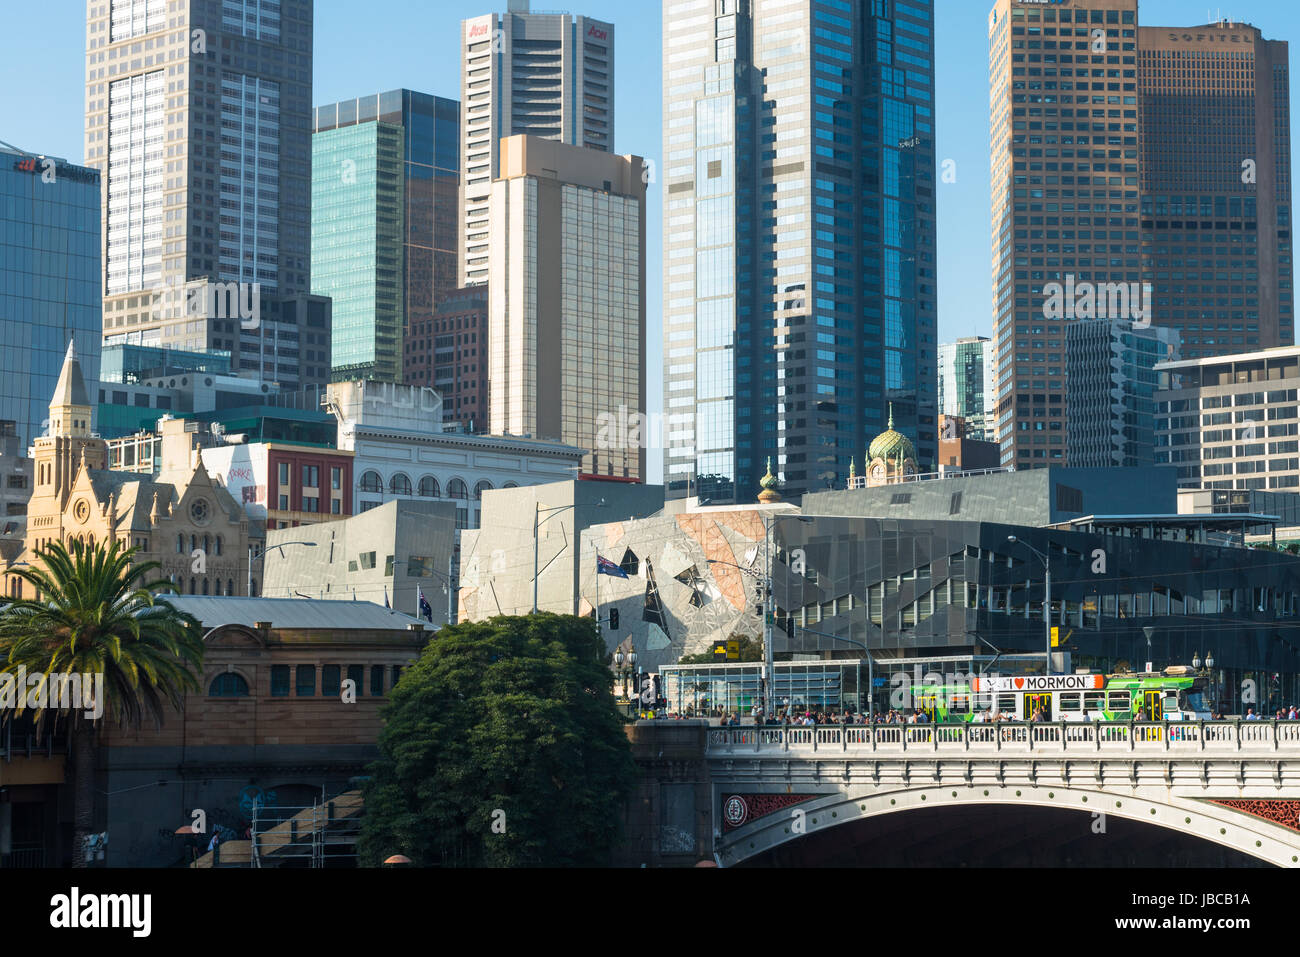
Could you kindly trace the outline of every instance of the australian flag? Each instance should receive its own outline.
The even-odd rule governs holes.
[[[597,556],[597,574],[621,578],[625,580],[629,578],[628,574],[617,564],[601,556]]]
[[[420,616],[432,624],[433,622],[433,610],[431,605],[427,599],[423,594],[422,589],[418,589],[418,601]]]

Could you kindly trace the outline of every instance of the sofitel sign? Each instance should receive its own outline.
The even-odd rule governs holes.
[[[1249,43],[1253,42],[1253,37],[1234,34],[1229,35],[1220,33],[1212,34],[1199,33],[1195,34],[1189,33],[1180,34],[1172,32],[1168,34],[1168,40],[1176,42],[1202,42],[1207,40],[1225,43]]]

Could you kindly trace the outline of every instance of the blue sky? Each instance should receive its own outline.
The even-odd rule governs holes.
[[[991,332],[989,241],[987,17],[991,4],[980,0],[936,0],[938,158],[956,162],[956,182],[939,186],[939,307],[941,340]],[[366,93],[405,87],[451,97],[459,97],[457,48],[460,19],[505,7],[502,2],[457,0],[316,0],[315,73],[314,102],[320,104]],[[81,161],[84,88],[84,0],[45,0],[38,4],[5,0],[0,42],[0,139],[30,151]],[[660,3],[601,0],[537,0],[536,8],[569,10],[609,20],[617,24],[616,150],[659,160],[661,144]],[[650,409],[660,408],[659,282],[661,198],[656,188],[651,196],[649,233]],[[1239,0],[1229,11],[1235,19],[1259,25],[1270,39],[1300,37],[1300,5],[1280,0]],[[1140,21],[1149,25],[1204,23],[1218,15],[1193,0],[1143,0]]]

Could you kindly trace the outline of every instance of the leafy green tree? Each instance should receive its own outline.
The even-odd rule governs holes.
[[[613,678],[603,643],[591,619],[542,614],[460,624],[440,630],[390,694],[379,742],[381,756],[365,789],[366,812],[358,849],[363,866],[376,866],[392,854],[403,853],[419,866],[519,867],[536,866],[604,866],[619,835],[624,803],[634,787],[636,772],[623,722],[612,695]]]
[[[75,540],[70,550],[58,541],[36,552],[36,563],[15,573],[35,589],[36,599],[16,600],[0,611],[0,674],[17,675],[21,667],[31,676],[103,675],[104,700],[91,709],[82,702],[61,700],[52,682],[46,707],[32,709],[38,722],[65,720],[69,728],[74,790],[74,867],[86,867],[83,846],[94,822],[95,799],[94,776],[98,725],[110,715],[122,726],[138,727],[147,715],[160,726],[168,709],[182,710],[186,691],[199,689],[194,673],[201,667],[203,648],[200,622],[155,596],[176,589],[169,581],[148,578],[161,567],[157,562],[133,563],[134,550],[115,542],[91,548]],[[86,710],[98,710],[100,718],[88,716]],[[17,703],[20,710],[28,698],[25,694]]]
[[[742,662],[763,662],[763,644],[750,636],[738,633],[731,636],[730,641],[737,641],[739,645],[739,659],[729,659],[716,653],[712,650],[698,654],[685,656],[679,659],[679,664],[700,664],[725,663],[729,660],[738,660]]]

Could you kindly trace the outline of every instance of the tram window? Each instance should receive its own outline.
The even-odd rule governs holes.
[[[1007,694],[1003,694],[998,696],[998,710],[1001,712],[1013,712],[1017,710],[1017,703],[1015,695]]]
[[[1059,708],[1063,711],[1067,711],[1076,712],[1080,710],[1081,697],[1079,693],[1076,692],[1072,693],[1062,693],[1059,697]]]
[[[952,701],[952,706],[951,711],[955,713],[964,714],[969,711],[969,700],[967,695],[954,695]]]
[[[1084,696],[1084,710],[1091,712],[1104,710],[1106,697],[1105,692],[1086,692]]]
[[[1131,710],[1131,700],[1129,691],[1109,691],[1108,708],[1112,713],[1127,712]]]

